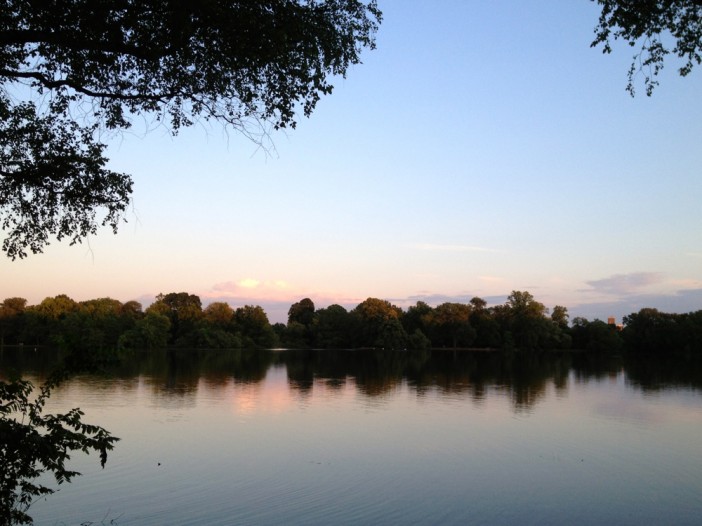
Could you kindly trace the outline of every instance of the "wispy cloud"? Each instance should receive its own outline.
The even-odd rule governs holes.
[[[618,274],[603,279],[587,281],[586,283],[596,292],[615,295],[627,295],[639,292],[649,286],[659,284],[663,282],[664,278],[663,274],[658,272],[634,272],[636,273]]]
[[[453,245],[431,244],[415,244],[413,248],[424,251],[449,252],[499,252],[497,250],[486,247],[467,245]]]

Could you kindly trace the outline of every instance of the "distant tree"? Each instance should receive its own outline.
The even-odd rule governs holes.
[[[234,318],[235,326],[242,336],[242,345],[269,349],[276,346],[277,341],[275,333],[263,308],[259,306],[245,305],[244,307],[240,307],[235,310]]]
[[[110,316],[117,317],[121,315],[123,305],[119,300],[108,298],[100,298],[79,302],[79,309],[92,316],[99,317],[105,317]]]
[[[569,316],[567,308],[559,305],[558,305],[553,308],[551,315],[551,320],[557,324],[560,328],[564,330],[568,328],[568,322]]]
[[[547,308],[541,303],[536,301],[532,294],[526,291],[512,291],[510,295],[508,296],[506,304],[513,316],[521,316],[535,318],[542,317],[547,314]]]
[[[356,345],[356,339],[355,320],[351,314],[342,306],[337,304],[333,304],[327,307],[317,310],[316,314],[317,322],[315,326],[315,346],[328,349],[335,348],[348,348]]]
[[[140,319],[143,315],[142,305],[139,301],[131,300],[123,304],[121,314],[124,316],[129,317],[133,319]]]
[[[583,317],[576,317],[572,320],[572,324],[570,328],[570,332],[572,339],[572,348],[582,350],[587,349],[589,340],[588,333],[589,320]]]
[[[476,347],[499,348],[502,343],[502,338],[499,324],[494,315],[493,311],[487,308],[487,303],[483,298],[475,297],[469,301],[471,307],[470,322],[471,326],[475,329],[476,333],[474,344]]]
[[[166,2],[159,0],[124,0],[119,3],[89,0],[44,1],[6,0],[0,10],[0,227],[7,233],[1,249],[12,259],[43,251],[52,236],[78,243],[104,225],[116,231],[128,205],[133,185],[130,175],[109,170],[100,133],[129,129],[131,116],[151,116],[155,122],[168,126],[173,133],[202,119],[214,119],[260,143],[271,128],[295,127],[297,111],[309,117],[321,97],[332,92],[331,77],[344,77],[350,66],[359,63],[362,48],[375,48],[375,35],[382,16],[374,0],[301,0]]]
[[[177,293],[159,294],[153,304],[147,308],[147,313],[152,312],[164,315],[169,318],[170,324],[171,343],[179,343],[184,345],[188,344],[188,335],[194,331],[198,322],[203,316],[200,298],[196,295],[190,294],[186,292]]]
[[[304,326],[310,326],[314,320],[315,306],[313,302],[310,298],[305,298],[293,304],[292,304],[288,312],[288,323],[296,322],[301,324]]]
[[[466,304],[447,302],[437,306],[428,316],[428,324],[430,329],[429,336],[433,346],[454,347],[468,347],[472,345],[476,336],[476,332],[470,324],[471,307]]]
[[[18,338],[22,331],[23,314],[26,308],[27,300],[19,297],[11,297],[4,300],[0,305],[0,348],[6,343],[6,337],[16,343]]]
[[[291,347],[300,348],[310,347],[313,343],[314,338],[315,306],[313,302],[310,298],[305,298],[293,304],[292,304],[288,312],[287,338],[288,342],[287,345]]]
[[[541,303],[535,300],[531,293],[524,291],[512,291],[507,300],[506,304],[499,309],[494,310],[503,325],[504,338],[503,345],[512,346],[524,350],[533,350],[567,348],[571,347],[571,338],[567,331],[567,327],[562,327],[552,319],[548,317],[548,309]],[[556,318],[561,318],[565,314],[560,308]]]
[[[134,320],[129,317],[122,318],[122,302],[111,298],[99,298],[80,302],[77,309],[68,315],[61,323],[61,330],[63,337],[63,341],[71,350],[81,349],[87,351],[91,349],[116,349],[121,333],[133,326]]]
[[[40,314],[48,319],[57,320],[65,318],[69,313],[77,311],[79,307],[78,303],[68,296],[64,294],[61,294],[54,297],[47,297],[34,309]]]
[[[273,327],[276,329],[276,334],[282,337],[281,342],[284,348],[293,349],[303,349],[311,347],[313,336],[309,328],[299,322],[293,321],[280,328]]]
[[[587,325],[587,343],[585,349],[591,351],[601,353],[616,353],[622,350],[623,345],[623,341],[616,326],[604,322],[597,319]]]
[[[685,62],[678,70],[681,76],[687,76],[702,60],[702,3],[698,0],[596,0],[602,9],[598,24],[595,29],[596,37],[592,43],[591,47],[602,46],[604,53],[612,53],[611,40],[623,39],[632,47],[638,47],[628,73],[627,91],[634,97],[635,91],[635,80],[638,75],[643,74],[646,94],[650,96],[659,83],[657,77],[663,67],[666,56],[672,53]]]
[[[62,322],[70,315],[79,310],[79,304],[67,295],[61,294],[54,297],[48,297],[43,300],[38,305],[30,306],[25,309],[25,319],[23,339],[26,343],[39,344],[62,345],[63,339]]]
[[[128,330],[121,334],[118,343],[119,348],[138,349],[163,349],[168,345],[171,323],[170,318],[166,315],[158,312],[158,309],[150,310],[148,308],[146,313],[143,317],[136,321],[134,328]]]
[[[403,326],[408,334],[413,334],[418,330],[427,335],[427,321],[431,312],[433,311],[433,308],[423,301],[417,301],[415,305],[408,308],[401,318]]]
[[[25,298],[17,297],[11,297],[5,299],[0,305],[0,311],[4,312],[8,316],[14,315],[22,313],[25,309],[27,305],[27,301]]]
[[[416,329],[414,332],[409,335],[408,340],[408,348],[414,350],[425,350],[431,348],[431,342],[428,338],[420,329]]]
[[[695,333],[688,329],[692,327],[689,323],[690,315],[666,313],[654,308],[644,308],[623,318],[624,325],[623,336],[627,351],[643,354],[651,354],[674,355],[686,354],[695,340]]]
[[[374,346],[382,349],[391,350],[402,350],[407,348],[409,343],[409,338],[398,318],[389,318],[382,323],[374,342]]]
[[[225,302],[212,302],[203,310],[204,319],[211,325],[226,330],[232,329],[234,313],[234,310]]]
[[[487,306],[487,302],[483,299],[479,297],[473,297],[469,302],[474,312],[479,311],[485,310]]]
[[[356,319],[359,326],[359,345],[365,347],[384,347],[381,335],[383,331],[388,330],[387,322],[393,320],[400,321],[402,314],[402,310],[398,307],[385,300],[374,298],[368,298],[353,309],[352,314]],[[392,324],[394,330],[394,324]]]

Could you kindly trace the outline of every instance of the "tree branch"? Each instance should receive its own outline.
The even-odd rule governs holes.
[[[122,100],[148,101],[165,103],[168,100],[178,95],[178,92],[163,93],[151,95],[145,94],[123,93],[116,93],[95,91],[85,87],[75,81],[68,79],[51,80],[46,76],[37,72],[27,72],[5,69],[0,69],[0,76],[31,79],[38,81],[44,87],[52,90],[63,87],[69,87],[77,92],[90,97],[105,99]]]

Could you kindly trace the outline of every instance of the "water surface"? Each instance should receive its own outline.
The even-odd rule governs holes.
[[[698,524],[702,513],[702,394],[699,370],[690,366],[680,369],[642,362],[631,364],[573,354],[505,357],[494,353],[459,353],[440,351],[418,355],[398,352],[277,352],[245,351],[210,353],[194,352],[137,354],[106,376],[78,376],[59,389],[50,401],[51,412],[81,406],[87,422],[103,425],[121,439],[103,471],[95,458],[73,458],[84,475],[30,509],[38,526],[114,521],[119,525],[439,524]],[[13,368],[39,382],[50,368],[45,357],[4,355],[3,372]]]

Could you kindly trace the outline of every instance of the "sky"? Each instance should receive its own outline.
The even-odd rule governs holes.
[[[702,310],[702,78],[701,68],[680,79],[675,58],[668,59],[653,97],[646,97],[642,79],[634,99],[625,90],[633,49],[621,43],[610,56],[590,47],[598,15],[597,5],[587,1],[378,0],[385,16],[377,37],[377,50],[363,52],[362,63],[334,82],[334,92],[321,100],[309,120],[301,115],[297,129],[272,133],[266,149],[216,123],[201,122],[174,137],[145,116],[137,119],[131,132],[109,138],[110,169],[134,175],[133,203],[117,236],[105,229],[78,246],[54,242],[41,254],[15,261],[0,259],[0,298],[21,296],[31,304],[64,293],[78,301],[102,297],[151,303],[156,294],[183,291],[200,296],[202,302],[227,301],[235,308],[247,304],[262,305],[272,322],[285,322],[290,304],[309,296],[318,308],[338,303],[350,309],[368,297],[382,298],[404,308],[417,303],[467,302],[476,295],[498,305],[514,290],[528,291],[545,306],[566,305],[571,317],[618,318],[648,306],[672,313]]]

